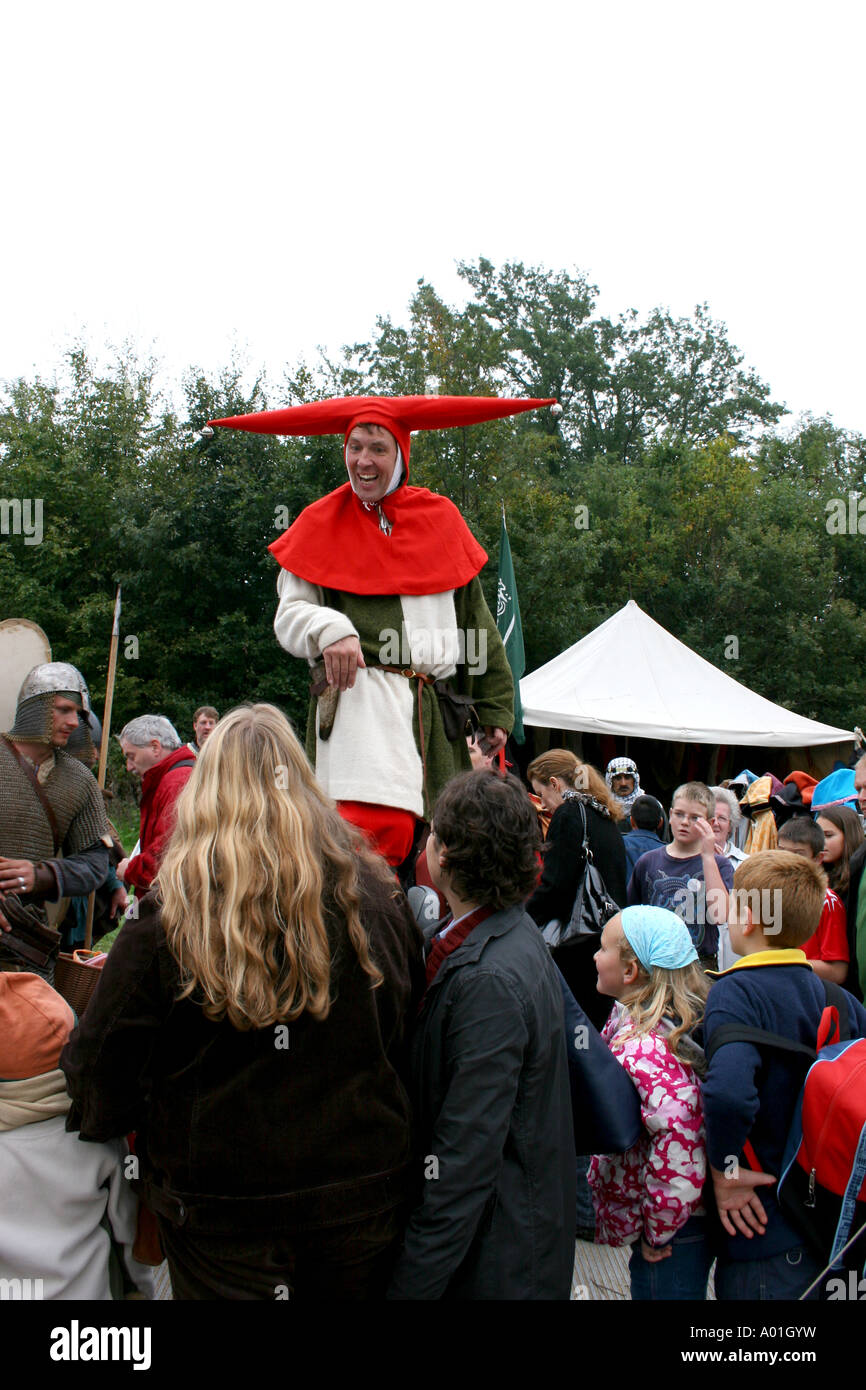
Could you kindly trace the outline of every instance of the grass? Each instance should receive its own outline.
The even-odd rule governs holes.
[[[125,852],[129,855],[139,837],[140,815],[138,806],[133,802],[122,801],[118,799],[112,801],[108,807],[108,814],[123,844]]]
[[[122,922],[118,926],[104,936],[100,938],[95,945],[94,949],[107,952],[109,951],[122,927]]]
[[[107,809],[111,821],[123,845],[126,854],[129,856],[139,837],[140,821],[139,807],[133,802],[116,798],[109,803]],[[113,944],[122,926],[122,920],[112,931],[99,939],[95,949],[107,952]]]

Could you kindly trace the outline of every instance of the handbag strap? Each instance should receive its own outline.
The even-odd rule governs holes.
[[[583,839],[581,848],[584,860],[584,874],[588,865],[593,863],[593,856],[588,837],[588,824],[585,807],[581,798],[576,797],[581,817]]]
[[[586,883],[588,871],[593,862],[593,858],[588,839],[588,826],[585,808],[580,798],[576,798],[581,817],[583,839],[581,847],[582,861],[580,874],[569,920],[569,928],[580,928],[580,921],[583,902],[583,894]]]
[[[47,817],[52,834],[55,856],[59,853],[61,841],[58,823],[53,809],[35,771],[30,763],[21,753],[13,741],[4,734],[3,737],[31,784]]]

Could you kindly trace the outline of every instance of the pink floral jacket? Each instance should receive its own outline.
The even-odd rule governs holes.
[[[663,1039],[672,1026],[665,1023],[650,1033],[636,1034],[626,1007],[616,1003],[602,1035],[635,1084],[640,1097],[644,1134],[625,1155],[592,1157],[588,1174],[596,1212],[596,1240],[611,1245],[629,1244],[642,1236],[651,1247],[665,1245],[700,1206],[706,1170],[705,1136],[700,1085],[692,1070],[674,1057]]]

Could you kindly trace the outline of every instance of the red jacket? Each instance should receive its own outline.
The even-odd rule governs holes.
[[[159,863],[174,826],[174,806],[177,798],[190,776],[194,765],[194,759],[188,747],[183,746],[171,752],[143,774],[140,810],[140,853],[130,860],[125,875],[125,882],[144,892],[148,891],[158,871]]]

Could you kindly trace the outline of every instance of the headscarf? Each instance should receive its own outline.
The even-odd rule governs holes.
[[[634,761],[626,757],[618,757],[610,760],[605,773],[605,781],[612,795],[626,815],[627,820],[634,801],[639,797],[644,794],[640,785],[637,765]],[[624,774],[632,776],[634,780],[634,786],[632,792],[623,797],[614,792],[612,788],[612,780],[614,776],[620,774]]]
[[[621,913],[623,933],[642,966],[649,971],[654,966],[670,969],[681,969],[699,959],[687,927],[680,917],[668,909],[645,905],[626,907]]]

